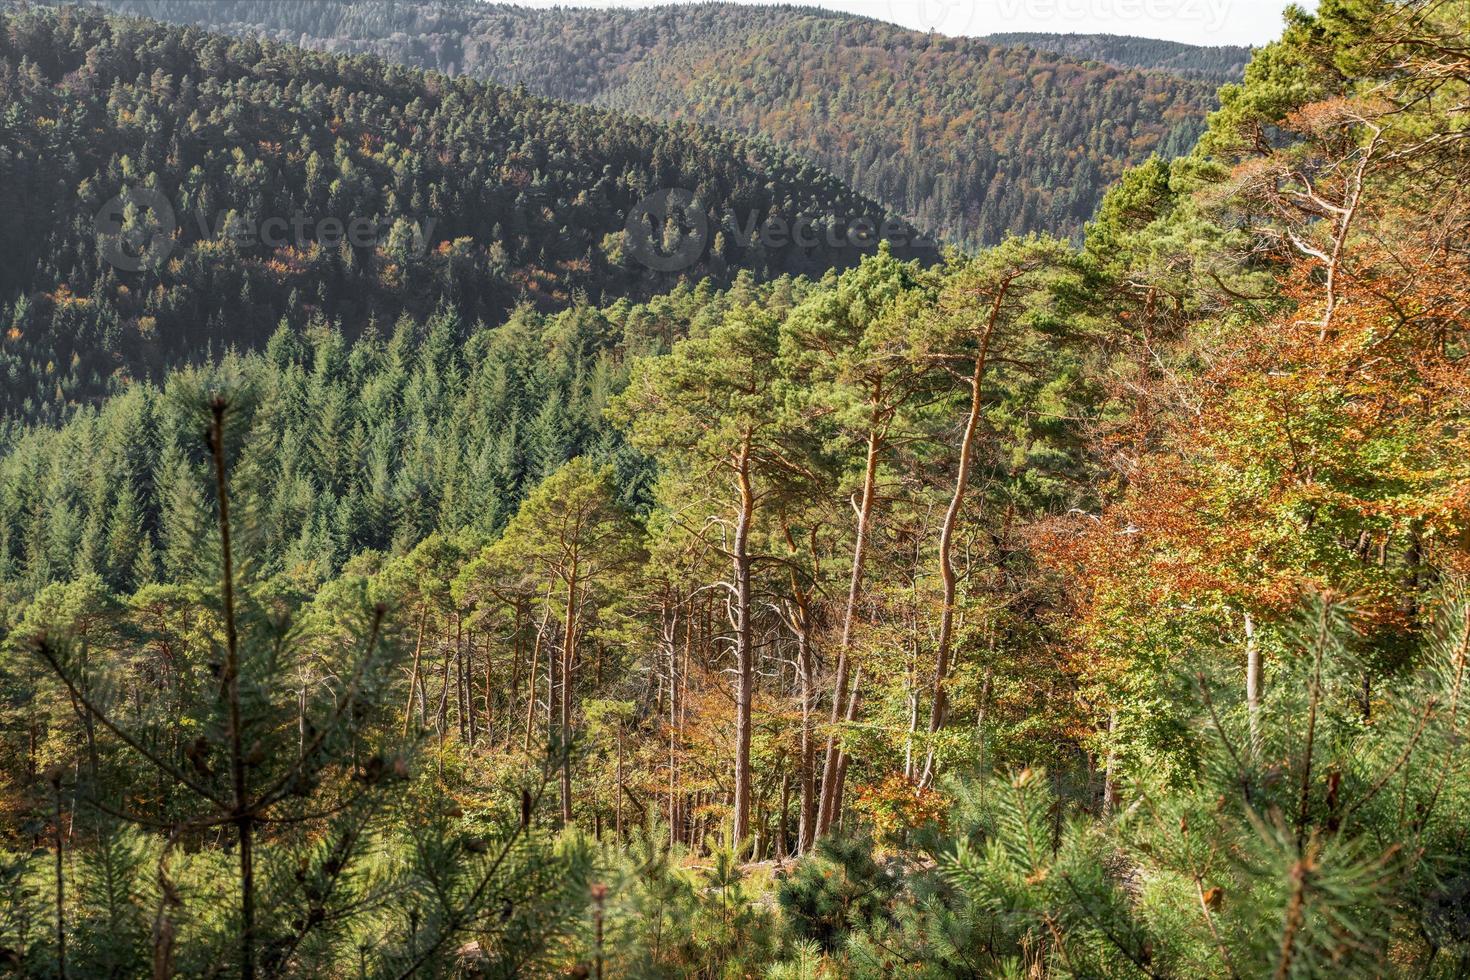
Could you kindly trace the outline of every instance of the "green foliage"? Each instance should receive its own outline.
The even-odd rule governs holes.
[[[132,281],[92,278],[84,209],[62,207],[10,276],[10,366],[23,365],[38,323],[119,327],[163,384],[131,383],[56,427],[7,427],[0,477],[0,970],[30,975],[1017,977],[1460,977],[1470,962],[1467,531],[1463,195],[1422,190],[1425,176],[1465,184],[1463,12],[1329,0],[1256,58],[1192,157],[1164,161],[1189,119],[1106,194],[1081,246],[1031,236],[925,267],[888,248],[820,281],[761,278],[783,266],[716,231],[707,281],[640,304],[597,291],[645,295],[607,210],[674,179],[778,213],[790,188],[831,187],[825,176],[758,188],[766,148],[564,107],[468,81],[68,10],[6,16],[0,147],[23,192],[47,202],[38,159],[93,195],[158,172],[245,220],[297,199],[374,208],[387,227],[382,247],[313,260],[181,232],[176,262]],[[793,100],[818,99],[806,138],[872,148],[858,124],[897,104],[918,113],[898,138],[915,159],[975,136],[954,126],[968,99],[1006,115],[1001,94],[1144,76],[791,8],[752,10],[740,45],[728,44],[737,8],[555,14],[415,4],[222,8],[384,53],[482,66],[602,43],[584,32],[549,41],[545,24],[603,25],[630,43],[544,81],[648,97],[693,80],[692,112],[736,101],[745,127],[791,126]],[[203,311],[210,329],[265,320],[275,329],[254,354],[187,350],[204,364],[176,369],[167,331]],[[407,217],[449,203],[472,231],[493,215],[514,225],[456,237],[418,257]],[[1106,130],[1140,148],[1183,81]],[[1070,39],[1089,56],[1173,60],[1168,46]],[[90,363],[42,369],[48,406],[64,404]],[[467,23],[529,28],[498,47],[444,38]],[[912,72],[922,95],[870,94],[896,66]],[[499,328],[477,325],[511,300],[486,281],[526,292]],[[1084,150],[1069,201],[1086,198],[1097,154]],[[774,65],[770,44],[789,42],[810,64]]]
[[[152,924],[142,900],[151,892],[151,860],[157,860],[156,850],[140,829],[103,813],[91,820],[91,843],[81,854],[76,880],[80,902],[73,928],[78,943],[73,952],[73,969],[82,976],[136,976],[148,971]]]
[[[822,838],[814,854],[800,862],[779,884],[777,896],[784,913],[797,936],[817,942],[828,952],[841,948],[849,936],[875,927],[886,914],[889,905],[900,887],[900,878],[895,868],[886,866],[875,858],[872,839],[862,834]]]
[[[1343,610],[1318,601],[1285,639],[1287,651],[1258,721],[1261,736],[1253,748],[1246,707],[1218,668],[1201,674],[1190,707],[1202,745],[1200,769],[1183,783],[1165,781],[1158,766],[1143,766],[1127,794],[1137,801],[1112,819],[1096,820],[1077,813],[1051,790],[1044,772],[1024,769],[1011,780],[988,778],[962,792],[935,873],[917,872],[879,926],[850,939],[846,953],[859,975],[883,975],[900,959],[942,976],[952,972],[1020,975],[1039,969],[1060,975],[1329,976],[1434,975],[1437,957],[1449,976],[1465,954],[1462,774],[1470,763],[1464,744],[1467,601],[1455,586],[1436,605],[1435,624],[1404,670],[1374,691],[1370,724],[1361,698],[1365,667]]]
[[[626,846],[615,850],[620,876],[609,883],[614,900],[609,911],[608,938],[619,972],[640,976],[676,976],[680,961],[688,952],[692,927],[690,918],[695,899],[695,885],[677,866],[684,852],[669,840],[667,833],[656,827],[647,832],[635,832]]]
[[[49,670],[54,696],[72,712],[31,722],[30,772],[47,759],[50,809],[35,808],[37,839],[48,825],[58,867],[50,897],[56,928],[73,939],[38,952],[60,972],[91,976],[199,975],[223,963],[243,976],[338,972],[350,965],[364,975],[443,974],[464,957],[466,936],[488,969],[512,973],[545,955],[571,914],[586,855],[572,846],[556,851],[528,823],[483,818],[469,834],[442,783],[416,771],[416,746],[387,721],[397,657],[383,630],[385,607],[370,602],[368,577],[349,571],[308,604],[290,582],[262,579],[250,549],[256,490],[248,466],[247,387],[220,393],[175,393],[206,433],[214,488],[201,494],[215,509],[217,587],[200,588],[187,598],[202,614],[199,626],[181,630],[165,586],[142,589],[128,605],[109,601],[96,574],[42,590],[17,623],[6,656],[33,656]],[[26,921],[43,917],[36,890],[24,884],[41,869],[20,861],[5,870],[18,933],[10,952],[22,962],[37,954]],[[67,848],[80,852],[68,868]]]

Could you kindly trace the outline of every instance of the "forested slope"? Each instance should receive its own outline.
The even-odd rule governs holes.
[[[438,532],[469,532],[487,539],[500,532],[530,489],[574,456],[618,464],[622,502],[643,507],[651,497],[652,468],[602,417],[608,402],[626,384],[628,364],[637,356],[655,355],[734,305],[756,301],[783,310],[812,285],[783,278],[759,287],[743,274],[728,293],[682,286],[645,304],[580,305],[552,315],[521,307],[505,323],[485,329],[448,310],[418,322],[407,316],[354,339],[320,318],[296,328],[284,321],[258,353],[231,354],[208,366],[170,372],[162,386],[141,382],[57,429],[40,428],[18,435],[0,460],[0,582],[22,592],[93,573],[116,591],[129,591],[150,582],[179,580],[193,561],[198,506],[190,492],[205,473],[183,392],[227,385],[245,392],[239,423],[255,436],[244,464],[271,500],[260,512],[256,559],[263,571],[329,579],[362,550],[405,551]]]
[[[468,322],[497,322],[519,301],[551,309],[585,297],[649,296],[687,275],[724,275],[746,266],[761,276],[853,264],[860,251],[845,234],[848,221],[866,219],[878,231],[887,212],[795,155],[737,137],[551,101],[466,78],[452,79],[398,66],[73,9],[0,14],[0,246],[7,258],[0,268],[0,376],[5,382],[0,412],[54,418],[70,404],[192,357],[260,345],[284,314],[298,324],[318,313],[356,333],[374,321],[386,331],[402,312],[421,318],[447,304]],[[682,187],[712,218],[689,261],[667,273],[652,271],[625,239],[630,212],[646,195]],[[737,232],[769,217],[833,226],[844,236],[812,235],[808,243],[743,239]]]
[[[1217,75],[1200,78],[1114,67],[1092,50],[1076,55],[916,32],[879,21],[801,7],[709,3],[635,9],[534,9],[460,2],[290,4],[202,0],[151,0],[143,9],[150,14],[334,50],[375,53],[397,61],[519,84],[542,93],[666,119],[689,120],[779,141],[927,229],[960,243],[993,243],[1009,232],[1077,233],[1121,168],[1157,153],[1169,158],[1189,150],[1214,99]]]

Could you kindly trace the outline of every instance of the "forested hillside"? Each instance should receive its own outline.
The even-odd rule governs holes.
[[[850,222],[864,220],[880,231],[887,212],[789,153],[718,133],[555,102],[464,78],[453,79],[364,59],[324,56],[296,48],[74,10],[0,13],[0,245],[7,259],[0,267],[0,376],[5,380],[1,412],[33,418],[60,418],[70,406],[199,355],[260,346],[284,315],[298,325],[317,314],[355,333],[373,322],[385,333],[403,312],[420,318],[449,305],[466,323],[497,322],[518,302],[554,309],[575,301],[651,295],[687,275],[815,273],[858,261],[861,243],[845,234]],[[686,189],[710,219],[698,252],[668,273],[654,271],[625,239],[630,213],[646,196],[668,188]],[[808,243],[741,235],[769,217],[816,223]]]
[[[688,283],[646,301],[610,300],[476,324],[452,306],[362,332],[320,317],[276,327],[261,350],[169,372],[60,423],[13,429],[0,466],[0,965],[26,977],[668,977],[1461,978],[1470,968],[1470,284],[1470,21],[1463,6],[1326,0],[1256,54],[1188,156],[1130,167],[1107,192],[1081,243],[1030,235],[927,263],[885,249],[818,277]]]
[[[1170,158],[1190,149],[1212,104],[1216,81],[1112,67],[1093,50],[1074,55],[915,32],[877,21],[808,8],[710,3],[634,9],[532,9],[472,2],[360,2],[293,4],[244,0],[150,0],[144,8],[125,9],[338,51],[371,52],[400,62],[493,79],[552,96],[772,138],[832,172],[858,190],[955,243],[993,243],[1008,233],[1045,232],[1074,236],[1121,169],[1157,153]]]
[[[1141,37],[1104,34],[1058,34],[1013,32],[986,35],[983,40],[1000,46],[1023,46],[1056,53],[1074,59],[1107,63],[1118,67],[1165,71],[1222,83],[1238,81],[1250,56],[1250,48],[1229,45],[1201,46]]]

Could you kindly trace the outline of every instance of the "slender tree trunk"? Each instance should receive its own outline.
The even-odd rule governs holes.
[[[479,731],[478,712],[474,687],[475,681],[475,639],[473,630],[465,630],[464,650],[466,706],[468,715],[469,744],[472,749],[477,741]],[[486,688],[488,696],[488,684]]]
[[[681,744],[685,742],[683,733],[687,732],[689,680],[696,642],[708,642],[710,615],[709,609],[714,600],[712,595],[706,594],[701,615],[700,604],[692,597],[690,603],[689,620],[686,626],[680,678],[680,691],[677,735]],[[686,829],[688,846],[692,849],[697,845],[697,819],[695,815],[698,808],[700,795],[697,790],[691,795],[687,790],[680,795],[682,825]],[[696,625],[702,623],[702,630]]]
[[[920,785],[930,785],[935,774],[935,737],[944,723],[948,706],[945,686],[950,664],[957,585],[957,577],[953,561],[954,533],[964,501],[972,469],[974,445],[981,417],[983,385],[991,342],[1007,289],[1002,286],[993,301],[976,356],[970,381],[970,405],[961,441],[958,470],[954,487],[941,529],[939,545],[939,558],[943,595],[928,732],[930,739]]]
[[[849,655],[852,639],[852,630],[861,591],[865,557],[876,494],[876,475],[883,443],[879,413],[875,407],[869,430],[863,483],[860,501],[847,599],[843,618],[834,683],[831,717],[832,729],[827,736],[817,822],[817,835],[825,834],[833,820],[838,786],[840,748],[838,729],[848,691]]]
[[[814,663],[811,639],[811,621],[810,598],[794,565],[790,568],[791,597],[787,604],[787,620],[797,644],[796,677],[801,716],[796,777],[798,797],[798,814],[794,853],[803,854],[809,849],[815,837],[816,809],[815,739],[812,724],[816,701]],[[787,544],[794,556],[798,549],[789,524],[783,528]],[[789,791],[786,782],[789,776],[783,776],[783,791]],[[783,803],[782,818],[784,835],[785,807]]]
[[[414,703],[420,731],[428,727],[428,698],[425,671],[421,668],[417,678]]]
[[[1420,616],[1421,592],[1425,583],[1424,564],[1423,528],[1417,520],[1411,524],[1408,534],[1408,545],[1405,552],[1404,561],[1406,568],[1403,608],[1405,616],[1410,628],[1418,628]]]
[[[913,644],[910,648],[905,680],[905,692],[907,712],[907,728],[904,747],[904,778],[911,781],[915,774],[914,745],[919,719],[919,686],[917,672],[917,663],[918,655],[917,644]]]
[[[419,683],[419,675],[424,634],[427,615],[427,602],[421,602],[421,608],[410,676],[408,698],[405,708],[401,729],[401,736],[406,737],[413,708],[415,693]]]
[[[491,639],[487,637],[485,650],[484,671],[484,700],[483,723],[482,727],[487,748],[494,748],[494,716],[492,708],[493,689],[492,684],[493,680],[491,648]],[[473,655],[473,644],[470,649]]]
[[[841,822],[845,783],[849,760],[849,754],[839,749],[836,775],[830,813],[829,826],[840,826]],[[856,720],[860,703],[862,671],[861,667],[855,669],[847,705],[844,715],[844,721],[850,725]]]
[[[455,618],[455,632],[453,652],[455,696],[456,725],[461,743],[469,742],[470,723],[467,715],[466,704],[467,700],[466,695],[467,680],[465,668],[462,622],[457,612]]]
[[[669,729],[668,816],[670,843],[677,839],[678,798],[677,791],[677,747],[678,703],[677,672],[678,655],[677,636],[679,603],[665,600],[665,632],[668,656],[669,704]],[[686,624],[686,637],[689,628]]]
[[[787,857],[788,849],[788,815],[790,800],[790,775],[788,770],[783,767],[780,788],[780,801],[776,831],[776,844],[775,855],[778,860],[783,860]]]
[[[446,733],[453,653],[445,645],[445,641],[441,638],[440,645],[444,650],[442,669],[442,681],[440,695],[435,712],[436,730],[440,750],[442,753]]]
[[[538,680],[539,661],[551,608],[549,602],[544,606],[542,619],[534,641],[527,685],[528,695],[523,750],[529,753],[534,730],[534,720],[537,697],[536,691]],[[548,698],[550,694],[550,686],[548,682]]]
[[[562,823],[569,826],[572,821],[571,743],[571,724],[574,662],[576,638],[576,612],[578,599],[579,571],[577,564],[573,560],[567,579],[567,603],[563,633],[560,703],[559,715],[561,744],[561,768],[560,785]]]
[[[1108,727],[1109,743],[1105,766],[1102,802],[1104,813],[1111,813],[1117,804],[1116,763],[1116,752],[1114,742],[1114,736],[1116,729],[1117,713],[1115,709],[1109,714]]]
[[[739,512],[736,525],[733,554],[735,598],[737,681],[736,710],[736,752],[731,847],[740,848],[748,834],[751,793],[750,757],[752,730],[752,708],[754,692],[754,671],[751,620],[751,561],[749,553],[749,540],[754,507],[754,499],[750,477],[750,437],[747,433],[736,463],[736,472],[739,490]]]
[[[815,706],[815,692],[814,669],[809,631],[804,624],[798,636],[798,665],[801,705],[801,725],[799,751],[799,814],[797,853],[806,854],[815,839],[816,826],[815,741],[812,722]]]
[[[514,724],[520,684],[524,643],[524,628],[525,610],[523,601],[518,599],[515,606],[512,661],[509,697],[506,707],[506,744],[508,749],[514,742]],[[487,698],[488,696],[489,662],[489,652],[487,648]]]

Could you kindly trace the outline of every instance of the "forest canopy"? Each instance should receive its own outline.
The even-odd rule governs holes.
[[[388,60],[515,85],[553,97],[765,138],[804,157],[926,230],[965,245],[994,244],[1006,235],[1039,232],[1076,236],[1120,171],[1157,153],[1167,158],[1186,153],[1200,132],[1217,84],[1239,78],[1246,50],[1169,46],[1144,40],[1054,36],[1049,45],[1030,38],[952,38],[813,7],[690,2],[632,9],[529,8],[465,0],[349,0],[304,4],[247,0],[109,0],[108,6],[239,34],[270,37],[328,51],[375,54]]]

